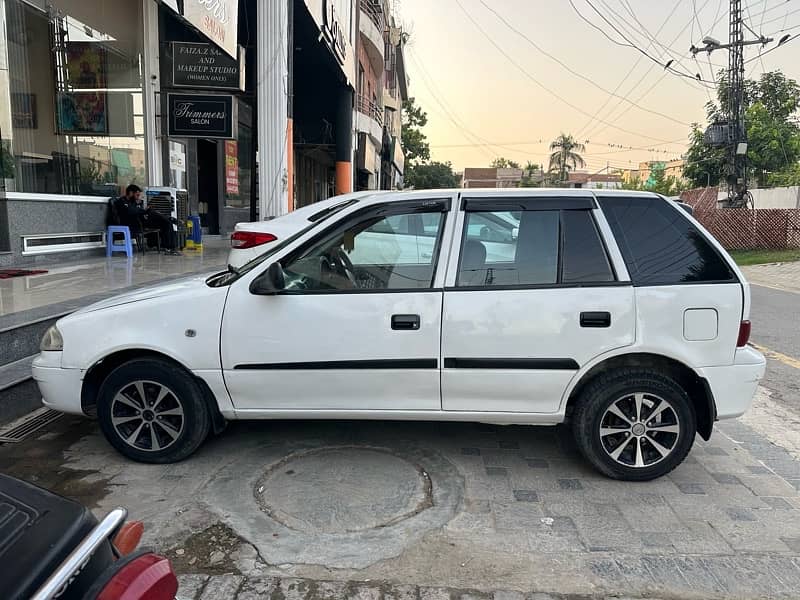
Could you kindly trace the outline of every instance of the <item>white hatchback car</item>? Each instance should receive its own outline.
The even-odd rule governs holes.
[[[749,345],[750,290],[740,271],[722,247],[687,213],[670,200],[650,193],[577,190],[510,190],[403,191],[364,196],[330,204],[330,210],[239,269],[141,290],[104,301],[63,318],[47,333],[33,368],[47,407],[97,417],[109,442],[127,457],[144,462],[171,462],[187,457],[227,420],[304,418],[442,420],[548,425],[570,422],[581,452],[599,471],[619,479],[648,480],[668,473],[686,457],[698,433],[707,440],[717,419],[736,417],[747,410],[765,368],[765,358]]]

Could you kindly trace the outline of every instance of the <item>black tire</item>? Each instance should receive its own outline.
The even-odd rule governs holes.
[[[691,449],[696,435],[696,411],[685,390],[670,376],[644,368],[624,368],[602,374],[588,384],[578,398],[572,418],[572,428],[577,445],[583,455],[597,470],[611,478],[629,481],[649,481],[665,475],[681,464]],[[638,438],[632,433],[613,434],[605,433],[606,438],[601,438],[601,427],[612,428],[608,419],[617,419],[616,415],[606,415],[612,404],[631,407],[633,411],[623,411],[625,416],[633,416],[635,409],[635,396],[643,392],[646,403],[654,403],[653,407],[641,405],[640,414],[644,417],[646,409],[652,414],[659,406],[653,398],[664,400],[670,405],[670,412],[661,417],[669,428],[674,419],[679,427],[678,433],[661,433],[653,429],[653,433],[647,433]],[[663,456],[649,440],[651,434],[662,448],[669,446],[670,453]],[[644,466],[635,466],[637,450],[642,452]],[[617,460],[611,456],[616,448],[622,451]],[[626,423],[620,419],[613,427],[627,427]],[[626,460],[635,464],[621,464]],[[627,447],[619,449],[623,442]]]
[[[181,367],[159,359],[136,359],[123,364],[112,371],[101,386],[97,404],[99,421],[105,437],[114,448],[126,457],[139,462],[160,464],[178,462],[190,456],[207,438],[211,423],[209,412],[200,387],[193,377]],[[145,404],[152,402],[155,406],[141,406],[141,390],[145,396]],[[163,389],[167,389],[160,402],[156,402]]]

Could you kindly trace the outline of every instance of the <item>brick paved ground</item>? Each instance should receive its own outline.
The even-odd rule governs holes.
[[[187,462],[153,467],[126,462],[110,449],[91,422],[64,417],[38,439],[0,448],[0,468],[84,501],[102,513],[120,504],[146,523],[146,543],[168,554],[184,579],[180,598],[259,598],[260,585],[275,598],[541,598],[532,593],[569,597],[696,598],[797,598],[800,594],[800,461],[741,422],[723,423],[709,444],[699,440],[685,464],[662,480],[639,484],[610,481],[591,470],[577,454],[567,430],[559,428],[499,427],[465,424],[318,422],[236,423]],[[381,528],[315,536],[283,526],[259,508],[257,487],[270,467],[293,455],[342,446],[380,448],[417,466],[431,479],[433,503],[416,514]],[[370,479],[366,477],[352,500],[370,505]],[[337,491],[334,484],[295,501],[300,504]]]
[[[192,575],[179,577],[180,590],[177,600],[216,600],[220,598],[234,598],[238,600],[423,600],[580,600],[591,598],[586,596],[534,593],[527,594],[513,591],[482,592],[473,590],[366,582],[319,581],[285,578],[249,578],[231,574],[216,576]],[[608,600],[626,600],[619,596],[612,596]]]

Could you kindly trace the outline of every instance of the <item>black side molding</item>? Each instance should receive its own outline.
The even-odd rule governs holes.
[[[455,369],[491,369],[550,370],[578,370],[580,365],[573,359],[555,358],[456,358],[444,358],[444,367]]]
[[[351,370],[380,369],[438,369],[438,359],[431,359],[388,359],[366,360],[329,361],[309,362],[265,363],[236,365],[233,370]]]
[[[467,196],[462,201],[462,209],[468,212],[517,211],[556,210],[591,210],[597,208],[597,204],[592,196],[582,196],[542,197],[538,196],[528,197],[511,197],[471,198]]]

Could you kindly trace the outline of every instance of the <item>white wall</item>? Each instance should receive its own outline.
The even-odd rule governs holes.
[[[793,186],[791,187],[764,189],[751,189],[750,191],[753,196],[754,202],[754,207],[758,209],[791,209],[800,208],[800,186]],[[718,196],[718,201],[724,200],[727,196],[727,191],[721,191]]]

